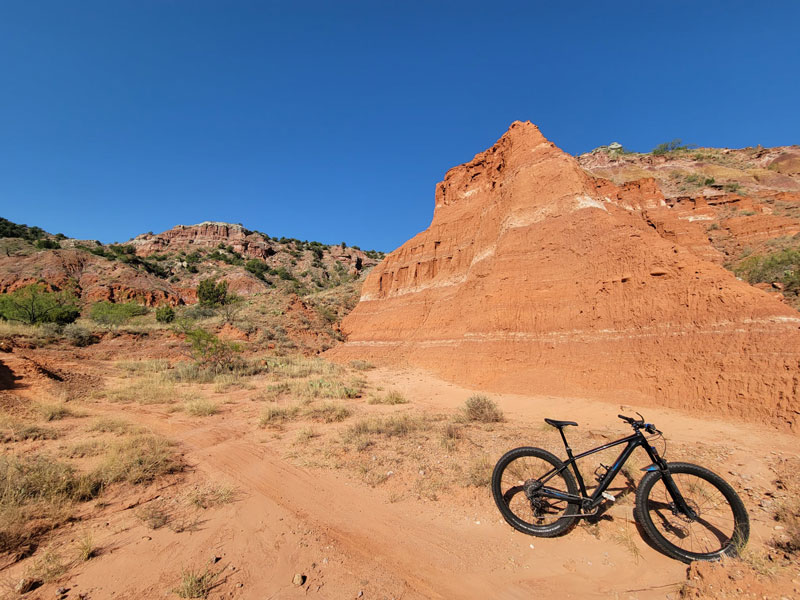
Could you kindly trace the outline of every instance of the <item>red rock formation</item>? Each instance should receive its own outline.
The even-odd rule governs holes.
[[[122,301],[135,300],[149,306],[160,304],[182,304],[183,300],[166,282],[122,263],[105,259],[81,250],[67,250],[35,253],[27,256],[0,259],[0,293],[9,292],[29,284],[44,281],[53,289],[64,290],[73,290],[85,300],[92,302],[105,300]]]
[[[677,238],[662,235],[647,214],[665,209],[663,196],[646,181],[623,189],[586,174],[575,159],[555,147],[530,123],[515,122],[497,143],[470,162],[450,170],[437,188],[432,225],[393,252],[370,273],[363,287],[361,301],[341,326],[349,341],[333,351],[337,357],[386,360],[424,367],[450,378],[488,389],[536,394],[583,395],[623,402],[651,403],[718,414],[734,415],[795,428],[800,410],[800,314],[761,291],[737,280],[730,272],[683,247]]]

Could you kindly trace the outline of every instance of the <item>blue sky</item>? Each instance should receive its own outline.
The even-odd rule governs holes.
[[[491,145],[515,119],[534,121],[553,142],[574,155],[615,140],[640,152],[676,137],[699,145],[736,147],[800,144],[800,2],[534,2],[248,1],[158,0],[20,0],[0,3],[0,216],[80,238],[122,242],[139,233],[210,220],[237,222],[273,235],[391,250],[430,224],[435,183],[451,168]]]

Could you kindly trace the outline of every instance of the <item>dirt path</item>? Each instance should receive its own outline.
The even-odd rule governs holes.
[[[486,488],[429,501],[411,498],[390,502],[384,489],[369,487],[342,471],[300,467],[265,442],[268,433],[254,427],[255,405],[242,403],[214,417],[199,419],[179,414],[167,415],[147,407],[97,404],[93,409],[123,416],[177,441],[198,479],[233,485],[239,491],[235,502],[208,512],[191,530],[177,536],[168,530],[148,530],[127,511],[117,512],[98,528],[98,540],[105,549],[99,558],[78,566],[70,576],[71,598],[85,592],[87,599],[170,597],[182,569],[208,565],[221,575],[210,597],[258,599],[314,596],[322,598],[461,598],[465,599],[550,597],[557,598],[675,598],[687,568],[654,551],[639,538],[628,507],[616,506],[598,527],[620,538],[620,544],[597,538],[581,527],[558,539],[535,539],[512,530],[500,517]],[[706,442],[736,446],[729,464],[737,472],[768,484],[770,476],[763,457],[771,452],[795,453],[795,438],[749,424],[714,422],[668,411],[648,409],[647,414],[678,447],[701,438]],[[530,425],[532,432],[541,431],[541,417],[576,419],[583,426],[626,434],[616,417],[619,407],[590,400],[493,395],[511,421]],[[402,389],[414,411],[438,412],[456,409],[472,391],[419,372],[378,369],[367,374],[375,386]],[[754,538],[767,538],[770,524],[754,515]],[[308,577],[303,587],[291,583],[295,572]],[[535,444],[536,440],[519,440],[517,445]]]

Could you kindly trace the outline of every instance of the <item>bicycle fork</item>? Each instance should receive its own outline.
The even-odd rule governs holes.
[[[642,471],[659,471],[665,487],[674,504],[674,509],[686,516],[689,520],[694,521],[698,516],[696,512],[691,509],[681,493],[670,472],[667,462],[660,457],[655,447],[646,442],[643,446],[654,462]]]

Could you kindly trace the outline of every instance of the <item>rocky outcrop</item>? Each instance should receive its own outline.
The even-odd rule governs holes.
[[[743,282],[692,246],[698,239],[683,240],[677,231],[671,233],[651,215],[672,210],[658,188],[647,181],[621,186],[592,177],[572,158],[543,137],[534,124],[515,122],[497,143],[470,162],[450,170],[436,189],[434,217],[430,227],[393,252],[371,272],[364,284],[360,303],[341,325],[348,342],[333,351],[337,357],[398,362],[428,368],[444,376],[488,389],[550,395],[581,395],[742,417],[785,427],[797,427],[800,410],[800,314],[769,295]]]
[[[221,243],[226,246],[230,246],[238,253],[246,257],[265,259],[276,253],[271,244],[261,233],[249,231],[240,225],[221,222],[206,222],[195,225],[178,225],[167,231],[157,234],[150,233],[139,235],[129,243],[135,247],[138,256],[148,256],[157,253],[180,250],[190,252],[196,249],[209,249],[216,248]]]
[[[11,292],[26,285],[43,281],[53,289],[74,291],[84,300],[91,302],[106,300],[120,302],[135,300],[148,306],[163,304],[177,305],[183,303],[181,296],[161,279],[119,262],[108,260],[81,250],[64,249],[0,259],[0,293]]]

